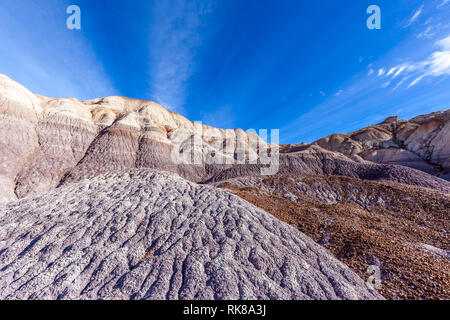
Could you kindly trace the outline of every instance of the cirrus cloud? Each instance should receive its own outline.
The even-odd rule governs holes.
[[[408,27],[414,23],[419,17],[422,13],[424,6],[422,5],[413,15],[409,20],[406,26],[404,27]]]
[[[409,83],[408,88],[412,87],[419,83],[423,79],[427,77],[437,77],[446,75],[450,75],[450,35],[445,38],[436,42],[435,46],[439,49],[431,53],[425,60],[400,64],[390,68],[385,77],[390,77],[390,80],[383,83],[382,87],[386,88],[398,77],[403,73],[404,77],[396,85],[394,89],[398,88],[402,84],[412,77],[414,79]],[[380,69],[379,75],[383,74],[382,69]]]

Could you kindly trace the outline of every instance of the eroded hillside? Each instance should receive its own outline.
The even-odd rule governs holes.
[[[297,230],[235,196],[214,187],[194,184],[175,175],[141,169],[103,175],[64,187],[40,196],[31,197],[0,207],[0,299],[7,299],[372,299],[381,297],[376,291],[368,288],[363,280],[319,245]]]
[[[339,152],[350,157],[359,156],[366,160],[378,163],[396,164],[410,167],[450,180],[450,109],[419,116],[409,120],[400,120],[396,117],[389,117],[382,123],[370,126],[348,134],[334,134],[313,143],[329,150]]]

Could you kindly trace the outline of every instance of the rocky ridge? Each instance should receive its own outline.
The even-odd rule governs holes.
[[[312,143],[332,151],[339,152],[349,157],[358,156],[363,159],[377,163],[394,164],[410,167],[450,180],[450,109],[419,116],[409,120],[400,120],[396,117],[390,117],[381,123],[364,128],[348,134],[334,134]]]

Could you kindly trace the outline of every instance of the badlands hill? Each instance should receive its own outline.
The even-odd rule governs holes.
[[[329,136],[312,144],[286,145],[267,144],[254,133],[241,130],[224,130],[197,124],[152,102],[119,97],[110,97],[81,102],[75,99],[54,99],[34,94],[7,77],[0,74],[0,299],[303,299],[403,299],[450,299],[448,285],[450,270],[448,233],[450,228],[448,219],[450,186],[448,179],[449,110],[404,121],[393,118],[350,134]],[[369,266],[381,268],[382,288],[377,292],[365,283]],[[276,168],[268,176],[261,173]]]
[[[2,163],[0,170],[0,203],[11,201],[50,190],[67,183],[75,182],[107,172],[131,168],[150,168],[173,172],[193,182],[215,182],[244,175],[260,175],[261,168],[270,166],[267,162],[236,165],[236,158],[245,151],[247,162],[258,158],[264,148],[275,154],[280,148],[279,173],[300,172],[312,174],[332,174],[372,180],[389,180],[450,192],[450,183],[420,171],[401,166],[364,161],[360,157],[362,151],[350,153],[339,144],[318,143],[290,149],[265,144],[256,134],[239,129],[225,130],[196,124],[177,114],[169,111],[153,102],[117,97],[110,97],[81,102],[75,99],[54,99],[33,94],[6,76],[0,75],[0,156]],[[439,143],[439,153],[432,153],[431,157],[446,167],[448,158],[443,159],[443,155],[448,154],[448,143]],[[444,129],[434,141],[448,141],[448,121]],[[368,140],[371,146],[376,143]],[[387,154],[392,151],[383,149]],[[329,151],[322,147],[336,150]],[[353,136],[353,142],[358,140]],[[377,157],[371,157],[379,162]]]
[[[238,197],[216,188],[194,184],[172,174],[135,169],[119,173],[102,175],[63,187],[41,196],[27,198],[0,208],[0,299],[281,299],[378,299],[382,297],[346,266],[305,235]]]

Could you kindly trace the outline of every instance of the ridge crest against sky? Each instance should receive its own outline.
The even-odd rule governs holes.
[[[379,122],[388,116],[395,115],[405,118],[450,108],[450,0],[412,0],[348,1],[322,0],[313,1],[223,0],[214,1],[148,0],[111,0],[107,2],[86,0],[22,0],[0,2],[0,20],[3,26],[0,30],[0,71],[36,93],[53,97],[74,97],[80,100],[116,95],[154,101],[195,121],[222,128],[267,129],[280,128],[280,143],[310,142],[333,133],[348,132]],[[66,27],[67,9],[72,4],[81,8],[81,30],[70,30]],[[381,30],[369,30],[366,25],[367,9],[372,4],[381,8]]]

